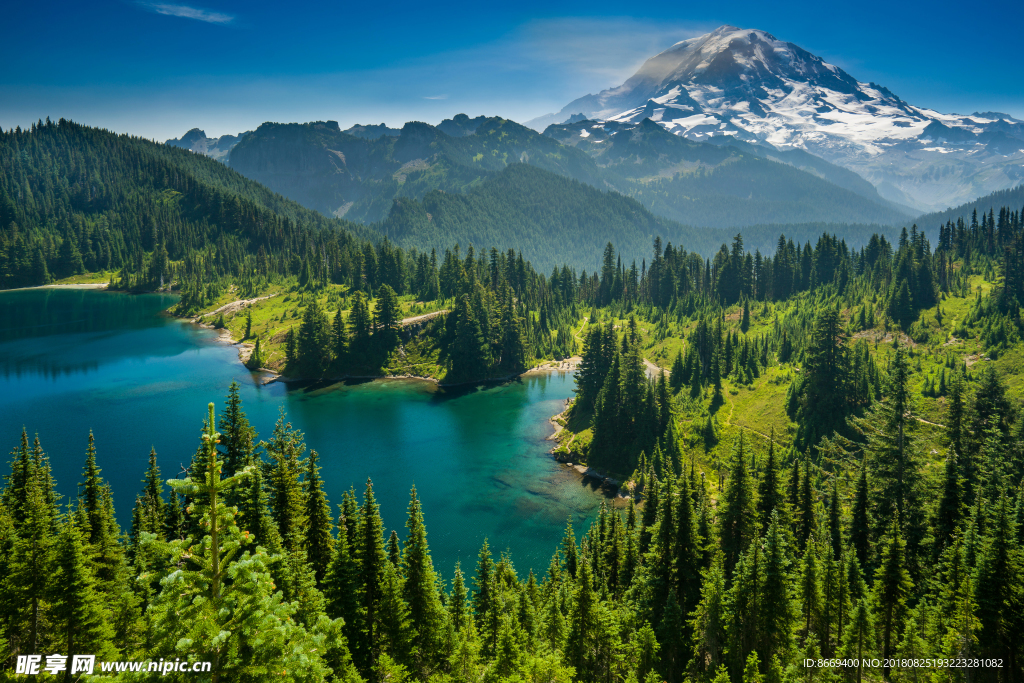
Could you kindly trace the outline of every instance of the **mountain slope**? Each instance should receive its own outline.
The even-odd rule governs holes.
[[[607,242],[612,241],[625,259],[636,258],[638,262],[648,252],[655,235],[676,243],[682,241],[687,249],[708,253],[713,252],[725,237],[717,231],[698,231],[654,215],[634,200],[613,192],[603,192],[587,185],[526,164],[512,164],[465,193],[430,192],[419,201],[409,198],[396,198],[387,220],[373,226],[399,244],[424,250],[448,248],[460,244],[464,251],[471,244],[478,248],[499,245],[519,251],[542,272],[565,262],[588,269],[596,266]]]
[[[846,72],[791,43],[784,42],[763,31],[724,26],[708,34],[678,43],[650,59],[622,85],[572,101],[557,114],[527,123],[539,127],[580,114],[589,119],[635,124],[648,117],[672,132],[698,141],[727,136],[753,143],[767,143],[779,149],[801,149],[854,171],[870,181],[884,198],[923,210],[938,209],[1018,184],[1024,177],[1024,122],[993,112],[963,116],[942,114],[908,104],[881,85],[860,82]]]
[[[908,218],[908,214],[890,205],[875,193],[872,200],[873,187],[850,172],[833,167],[832,175],[857,188],[858,192],[836,185],[814,173],[768,158],[768,150],[755,154],[755,146],[712,145],[671,134],[648,118],[636,124],[614,122],[600,123],[588,120],[547,127],[545,134],[565,144],[586,150],[601,167],[631,182],[618,184],[624,191],[637,199],[653,212],[689,225],[726,228],[766,223],[804,223],[809,222],[897,224]],[[797,162],[806,164],[807,153],[798,152]],[[830,166],[822,160],[818,167]]]
[[[431,190],[463,191],[514,162],[525,161],[542,168],[598,186],[605,184],[600,171],[584,153],[562,147],[558,143],[516,123],[499,118],[473,119],[463,116],[436,127],[417,122],[407,123],[396,137],[384,131],[377,137],[351,135],[340,130],[334,121],[303,124],[265,123],[231,150],[230,165],[248,177],[325,214],[366,222],[382,220],[396,197],[421,197]],[[442,131],[462,132],[457,138]]]
[[[550,129],[543,135],[506,119],[479,117],[473,119],[461,114],[434,127],[424,123],[407,123],[398,134],[381,126],[366,126],[342,132],[334,121],[299,124],[263,124],[231,150],[230,165],[248,177],[325,214],[368,223],[384,220],[397,197],[421,198],[431,191],[466,192],[514,162],[523,162],[604,190],[611,189],[635,198],[652,211],[687,224],[729,228],[758,223],[846,222],[896,224],[906,216],[880,198],[870,185],[851,172],[831,166],[800,151],[801,160],[781,169],[764,157],[772,151],[749,153],[674,136],[648,120],[635,124],[596,124],[590,120]],[[736,191],[708,191],[709,183],[720,190],[734,184]],[[677,174],[687,176],[675,184],[663,182]],[[853,190],[832,185],[832,177]],[[703,180],[692,177],[698,170]]]

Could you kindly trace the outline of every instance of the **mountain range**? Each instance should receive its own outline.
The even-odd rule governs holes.
[[[850,236],[854,246],[865,225],[878,232],[897,230],[928,210],[927,228],[953,203],[966,205],[983,195],[1017,186],[1024,175],[1024,123],[1003,114],[947,115],[909,105],[881,85],[863,83],[805,50],[760,31],[724,26],[711,33],[679,43],[652,58],[621,86],[577,99],[555,114],[522,124],[501,118],[460,114],[435,125],[412,121],[399,128],[358,124],[343,130],[336,121],[265,123],[253,131],[210,139],[198,128],[166,143],[220,160],[248,178],[325,215],[365,224],[411,245],[450,244],[513,234],[516,228],[539,239],[540,226],[547,224],[552,237],[569,235],[532,211],[511,210],[507,194],[521,191],[521,203],[559,215],[558,202],[577,207],[583,190],[556,177],[637,201],[646,214],[638,220],[640,238],[649,239],[652,226],[665,235],[687,238],[688,246],[703,252],[714,247],[710,242],[742,229],[746,236],[765,230],[765,245],[774,245],[770,233],[810,237],[824,229]],[[624,246],[633,241],[619,230],[620,219],[601,221]],[[527,164],[542,173],[505,173],[511,166]],[[503,204],[517,219],[499,219],[493,211]],[[528,196],[539,187],[549,188],[542,203]],[[614,198],[601,204],[615,215],[620,205]]]
[[[668,131],[691,140],[733,139],[777,150],[802,150],[857,173],[875,186],[881,197],[922,211],[938,211],[1024,181],[1024,122],[1002,113],[945,114],[909,104],[881,85],[863,82],[800,47],[759,30],[723,26],[710,33],[680,42],[646,61],[636,73],[619,86],[576,99],[559,112],[526,122],[539,130],[553,124],[579,124],[585,119],[597,122],[585,129],[592,134],[596,127],[654,121]]]

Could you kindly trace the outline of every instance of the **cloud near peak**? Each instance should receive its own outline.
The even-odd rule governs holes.
[[[154,2],[141,2],[141,6],[153,12],[164,15],[186,18],[214,24],[230,24],[236,18],[232,15],[184,5]]]

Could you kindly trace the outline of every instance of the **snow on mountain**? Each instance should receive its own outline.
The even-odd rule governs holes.
[[[881,197],[925,210],[940,210],[998,190],[1018,185],[1024,178],[1024,122],[1004,114],[989,112],[965,116],[941,113],[911,105],[880,85],[860,82],[839,68],[793,44],[779,40],[764,31],[723,26],[708,34],[679,43],[651,58],[621,86],[575,100],[556,114],[527,123],[534,125],[581,115],[587,119],[634,124],[648,118],[674,133],[696,140],[725,136],[782,150],[802,149],[860,174],[876,186]]]

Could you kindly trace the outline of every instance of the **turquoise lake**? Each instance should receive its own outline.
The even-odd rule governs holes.
[[[501,385],[442,390],[422,381],[390,380],[312,387],[262,384],[266,376],[248,372],[237,360],[237,348],[218,341],[215,333],[162,314],[176,299],[165,295],[131,295],[84,289],[38,289],[0,292],[0,448],[9,453],[18,444],[22,427],[38,436],[51,461],[58,488],[65,501],[77,495],[89,429],[95,434],[99,464],[113,489],[119,522],[127,530],[151,446],[155,447],[164,479],[175,477],[196,450],[207,403],[213,401],[220,411],[231,380],[239,381],[245,410],[261,438],[268,438],[281,409],[293,425],[305,433],[307,446],[320,454],[323,478],[335,513],[343,491],[353,486],[361,496],[367,477],[371,478],[387,529],[396,529],[402,539],[410,488],[414,485],[423,504],[433,559],[448,581],[457,560],[469,571],[485,537],[495,553],[508,549],[519,572],[545,570],[571,515],[578,534],[595,516],[603,495],[548,455],[549,416],[560,412],[575,383],[567,373],[534,373]]]

